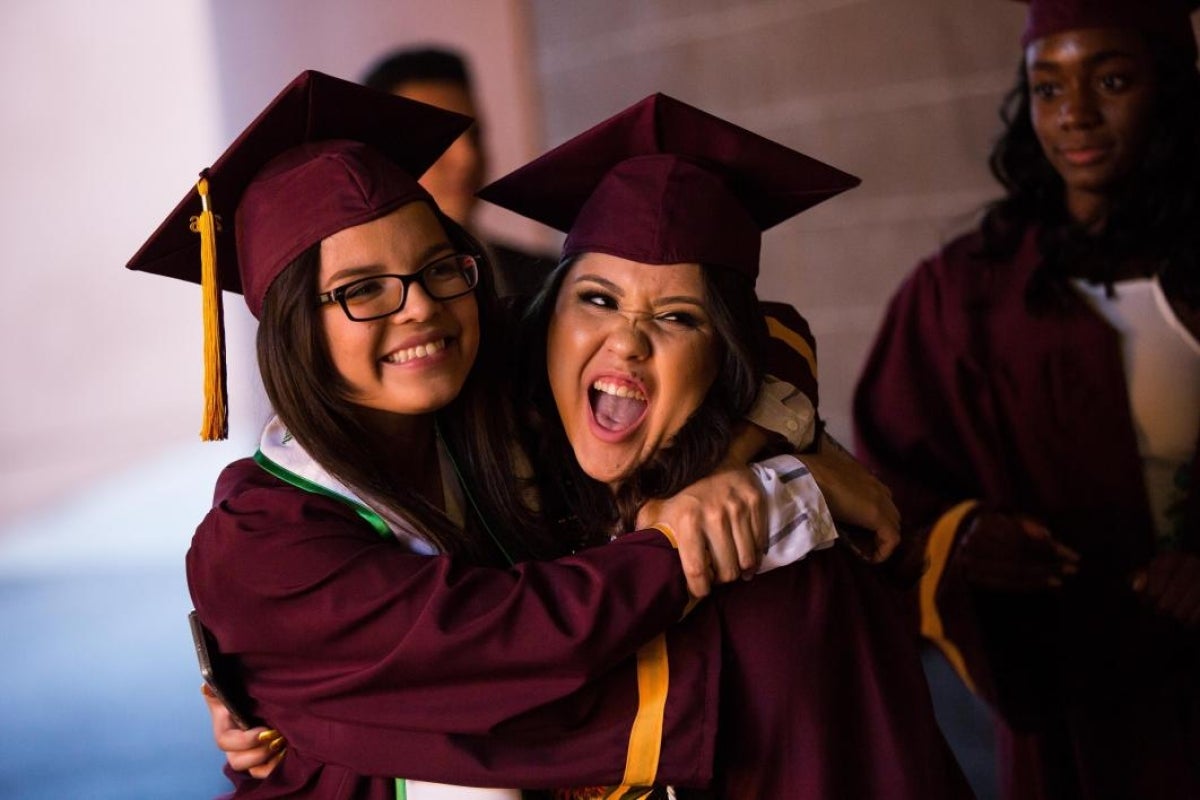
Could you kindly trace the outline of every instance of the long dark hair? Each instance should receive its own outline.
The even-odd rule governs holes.
[[[496,402],[496,396],[510,396],[501,386],[506,372],[493,354],[507,336],[495,296],[491,266],[483,263],[476,295],[480,320],[480,351],[458,398],[437,414],[439,432],[463,474],[468,503],[466,529],[459,531],[433,503],[391,476],[385,454],[389,445],[366,428],[355,404],[347,400],[349,387],[335,368],[327,348],[314,298],[318,292],[319,244],[305,251],[277,277],[264,298],[257,340],[259,366],[270,403],[291,434],[330,474],[374,503],[382,503],[412,521],[440,551],[470,559],[473,563],[505,563],[502,550],[517,559],[545,550],[541,520],[525,500],[529,495],[513,465],[511,406]],[[482,248],[459,224],[434,210],[449,239],[459,252],[482,253]]]
[[[979,256],[992,262],[1011,259],[1030,225],[1038,225],[1038,246],[1044,260],[1027,287],[1027,304],[1034,310],[1056,307],[1065,296],[1067,276],[1074,275],[1109,284],[1121,266],[1135,258],[1148,264],[1148,271],[1159,275],[1168,294],[1193,306],[1200,305],[1200,142],[1200,76],[1194,64],[1177,48],[1147,36],[1157,81],[1149,135],[1139,167],[1114,192],[1103,231],[1092,235],[1068,219],[1063,182],[1044,155],[1032,126],[1029,85],[1023,62],[1019,65],[1016,84],[1001,105],[1000,116],[1005,128],[988,159],[991,171],[1004,188],[1006,196],[987,207],[982,223],[983,245]]]
[[[600,543],[616,531],[633,530],[639,507],[648,499],[671,496],[713,470],[725,455],[732,440],[735,424],[744,417],[754,402],[763,376],[767,333],[752,283],[739,273],[725,268],[702,265],[707,307],[717,334],[719,371],[704,400],[671,441],[620,485],[615,496],[608,486],[587,476],[578,465],[557,413],[549,385],[546,358],[548,328],[563,281],[574,261],[568,258],[553,271],[526,311],[521,350],[524,356],[520,371],[528,415],[524,424],[528,450],[536,456],[542,481],[542,496],[575,547]]]

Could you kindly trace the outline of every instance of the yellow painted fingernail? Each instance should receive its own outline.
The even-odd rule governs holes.
[[[271,751],[274,752],[278,751],[286,747],[286,741],[282,736],[270,742],[268,746]]]
[[[261,732],[257,735],[257,740],[261,742],[265,742],[268,740],[280,738],[280,735],[278,731],[274,729],[269,729]]]

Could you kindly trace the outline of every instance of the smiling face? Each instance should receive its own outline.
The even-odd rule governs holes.
[[[365,322],[350,320],[336,302],[324,305],[320,312],[327,346],[334,366],[350,388],[348,399],[355,404],[380,411],[409,415],[428,414],[445,406],[460,393],[479,348],[479,315],[474,293],[443,301],[431,299],[420,284],[410,285],[403,308],[389,316]],[[325,293],[360,277],[383,274],[410,274],[455,250],[429,205],[415,201],[371,222],[337,232],[321,241],[318,292]]]
[[[707,304],[704,276],[698,264],[648,265],[605,254],[587,253],[576,260],[565,276],[554,306],[547,337],[547,361],[550,385],[565,431],[581,468],[592,478],[611,485],[619,483],[667,443],[702,403],[718,372],[718,342]]]
[[[1107,201],[1116,185],[1138,165],[1148,135],[1155,93],[1154,67],[1146,40],[1135,31],[1123,29],[1083,29],[1046,37],[1028,45],[1025,62],[1029,85],[1033,128],[1045,155],[1064,182],[1068,209],[1076,222],[1096,222],[1107,208]]]

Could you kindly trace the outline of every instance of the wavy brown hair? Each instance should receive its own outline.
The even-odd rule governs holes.
[[[510,396],[503,384],[507,371],[497,356],[498,347],[509,338],[496,300],[490,264],[482,262],[476,294],[480,319],[480,350],[459,397],[437,413],[438,431],[463,478],[462,486],[469,502],[465,530],[456,528],[433,502],[391,476],[385,455],[389,446],[363,424],[358,406],[348,400],[349,388],[330,358],[318,312],[319,245],[314,245],[286,267],[266,292],[257,338],[258,362],[268,397],[284,425],[309,454],[332,475],[357,492],[411,520],[440,551],[484,564],[501,564],[553,551],[553,543],[539,516],[524,499],[530,495],[514,466],[512,407],[495,399]],[[457,251],[482,255],[483,249],[463,228],[440,212],[435,213]]]
[[[525,313],[521,348],[523,359],[519,370],[526,414],[524,431],[527,449],[535,456],[541,478],[542,498],[576,548],[603,542],[616,531],[634,530],[638,510],[648,499],[668,497],[713,471],[727,453],[736,425],[754,404],[763,377],[767,332],[751,280],[728,268],[702,265],[706,304],[717,334],[719,372],[702,403],[670,441],[620,485],[615,496],[608,486],[585,475],[575,458],[555,406],[548,379],[546,343],[554,307],[566,275],[576,259],[566,259],[551,274]]]

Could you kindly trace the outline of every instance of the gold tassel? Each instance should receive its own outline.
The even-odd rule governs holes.
[[[228,434],[228,421],[222,298],[218,275],[216,237],[216,222],[209,200],[207,175],[205,171],[196,184],[203,208],[193,228],[200,235],[202,308],[204,336],[204,378],[205,408],[200,436],[203,441],[225,440]]]

